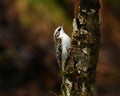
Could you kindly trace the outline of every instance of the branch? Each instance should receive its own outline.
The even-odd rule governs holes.
[[[65,83],[62,85],[62,96],[93,96],[95,93],[95,89],[94,85],[96,74],[96,69],[98,58],[99,48],[100,44],[100,40],[99,23],[99,10],[100,6],[99,4],[99,0],[75,0],[74,5],[74,12],[73,27],[72,40],[72,44],[71,48],[70,57],[66,65],[65,66],[65,72],[63,75]]]

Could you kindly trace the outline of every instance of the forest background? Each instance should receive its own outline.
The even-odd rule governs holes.
[[[60,80],[59,70],[56,59],[53,38],[53,34],[56,27],[60,25],[64,22],[64,30],[70,37],[72,32],[72,28],[73,10],[74,0],[0,0],[0,96],[53,96],[50,91],[56,92],[58,95],[60,91],[60,86],[61,78]],[[99,56],[99,60],[97,68],[96,79],[96,83],[95,83],[98,94],[98,96],[120,96],[120,71],[119,73],[120,67],[120,10],[120,0],[101,0],[100,19],[101,45]]]

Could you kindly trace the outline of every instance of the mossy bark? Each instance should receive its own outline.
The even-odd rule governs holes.
[[[64,83],[62,86],[62,96],[94,96],[95,94],[95,89],[94,85],[96,74],[96,67],[98,59],[99,50],[100,42],[99,21],[99,10],[100,6],[99,4],[99,0],[75,0],[74,5],[74,11],[73,28],[72,39],[72,43],[70,51],[70,58],[69,58],[67,63],[65,66],[65,70],[64,74],[62,74],[64,77]]]

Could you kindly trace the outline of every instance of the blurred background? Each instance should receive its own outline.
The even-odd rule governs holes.
[[[59,94],[60,90],[60,84],[61,78],[60,80],[59,70],[56,59],[54,46],[53,39],[53,34],[56,27],[64,23],[64,29],[69,36],[71,36],[72,29],[73,7],[73,0],[0,0],[0,96],[55,96],[49,92],[51,91]],[[98,94],[98,96],[120,96],[120,71],[119,73],[120,67],[120,17],[120,0],[101,0],[100,19],[101,23],[100,27],[101,35],[101,47],[99,56],[99,60],[97,68],[96,86]]]

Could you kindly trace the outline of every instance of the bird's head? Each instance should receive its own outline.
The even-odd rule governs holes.
[[[54,37],[59,37],[61,33],[63,33],[64,32],[63,27],[64,24],[61,25],[63,26],[58,26],[55,31],[54,33]]]

